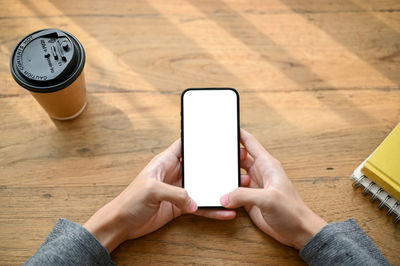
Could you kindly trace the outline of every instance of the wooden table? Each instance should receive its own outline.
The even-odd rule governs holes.
[[[154,155],[162,151],[179,136],[180,92],[188,87],[229,86],[238,89],[241,99],[241,126],[254,134],[267,149],[281,161],[293,183],[310,207],[329,222],[354,218],[392,264],[400,264],[400,227],[358,191],[352,189],[349,177],[353,170],[384,138],[400,119],[400,0],[375,0],[309,1],[305,0],[231,1],[215,0],[205,1],[185,0],[163,1],[66,1],[0,0],[0,25],[0,264],[20,264],[35,252],[60,216],[82,224],[100,207],[118,194],[136,175]],[[112,255],[117,264],[303,264],[296,250],[282,245],[265,235],[254,226],[244,211],[240,210],[235,220],[222,222],[189,215],[178,218],[160,230],[142,238],[124,243]],[[20,38],[33,31],[50,27],[60,28],[74,34],[83,44],[88,55],[85,70],[89,104],[83,114],[73,121],[61,122],[51,120],[29,93],[17,85],[10,75],[9,62],[10,53]]]

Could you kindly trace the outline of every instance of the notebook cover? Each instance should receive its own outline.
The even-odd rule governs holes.
[[[394,215],[395,219],[394,218],[394,223],[400,222],[400,202],[399,202],[387,192],[366,177],[362,171],[362,167],[365,161],[356,168],[351,176],[354,182],[353,185],[354,188],[361,187],[364,195],[369,194],[371,195],[370,200],[372,202],[376,200],[379,201],[379,208],[386,207],[388,215]]]
[[[398,200],[400,200],[400,123],[399,123],[366,161],[362,169],[366,176],[389,193]]]

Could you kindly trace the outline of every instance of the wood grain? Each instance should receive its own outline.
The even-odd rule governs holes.
[[[339,1],[220,1],[60,1],[0,1],[0,23],[0,229],[0,264],[20,264],[35,252],[60,216],[82,223],[95,211],[115,196],[127,185],[155,154],[159,153],[179,136],[180,92],[187,87],[230,86],[238,89],[241,99],[241,126],[253,133],[268,150],[281,161],[296,188],[310,207],[329,222],[354,218],[393,265],[399,264],[400,234],[398,225],[393,225],[391,218],[351,187],[349,176],[357,165],[376,147],[400,120],[400,3],[394,0],[376,1],[343,0]],[[235,220],[226,222],[215,221],[193,216],[180,217],[160,230],[142,238],[124,243],[112,255],[117,264],[242,264],[303,264],[296,251],[282,245],[260,232],[252,223],[245,212],[240,210]],[[12,80],[9,70],[9,55],[19,39],[34,30],[55,26],[73,33],[83,44],[88,55],[85,70],[89,104],[84,113],[73,121],[61,122],[51,120],[30,95]]]

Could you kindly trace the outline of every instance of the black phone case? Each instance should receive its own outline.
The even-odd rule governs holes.
[[[233,88],[188,88],[183,91],[181,95],[181,113],[180,111],[181,119],[181,139],[182,161],[182,187],[185,188],[184,184],[184,135],[183,124],[184,120],[183,105],[183,99],[184,95],[187,91],[194,90],[229,90],[234,91],[237,97],[237,136],[238,142],[237,146],[238,152],[238,187],[240,187],[240,175],[241,177],[240,170],[240,121],[239,116],[240,118],[239,99],[239,93]],[[200,206],[197,208],[202,209],[226,209],[225,207],[221,206]]]

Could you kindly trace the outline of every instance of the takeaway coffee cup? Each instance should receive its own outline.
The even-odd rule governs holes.
[[[76,118],[85,108],[87,103],[86,96],[86,88],[83,70],[85,62],[85,54],[82,44],[72,35],[59,29],[44,29],[32,33],[23,38],[17,45],[12,53],[10,65],[12,76],[19,85],[28,90],[52,118],[60,120],[66,120]]]

